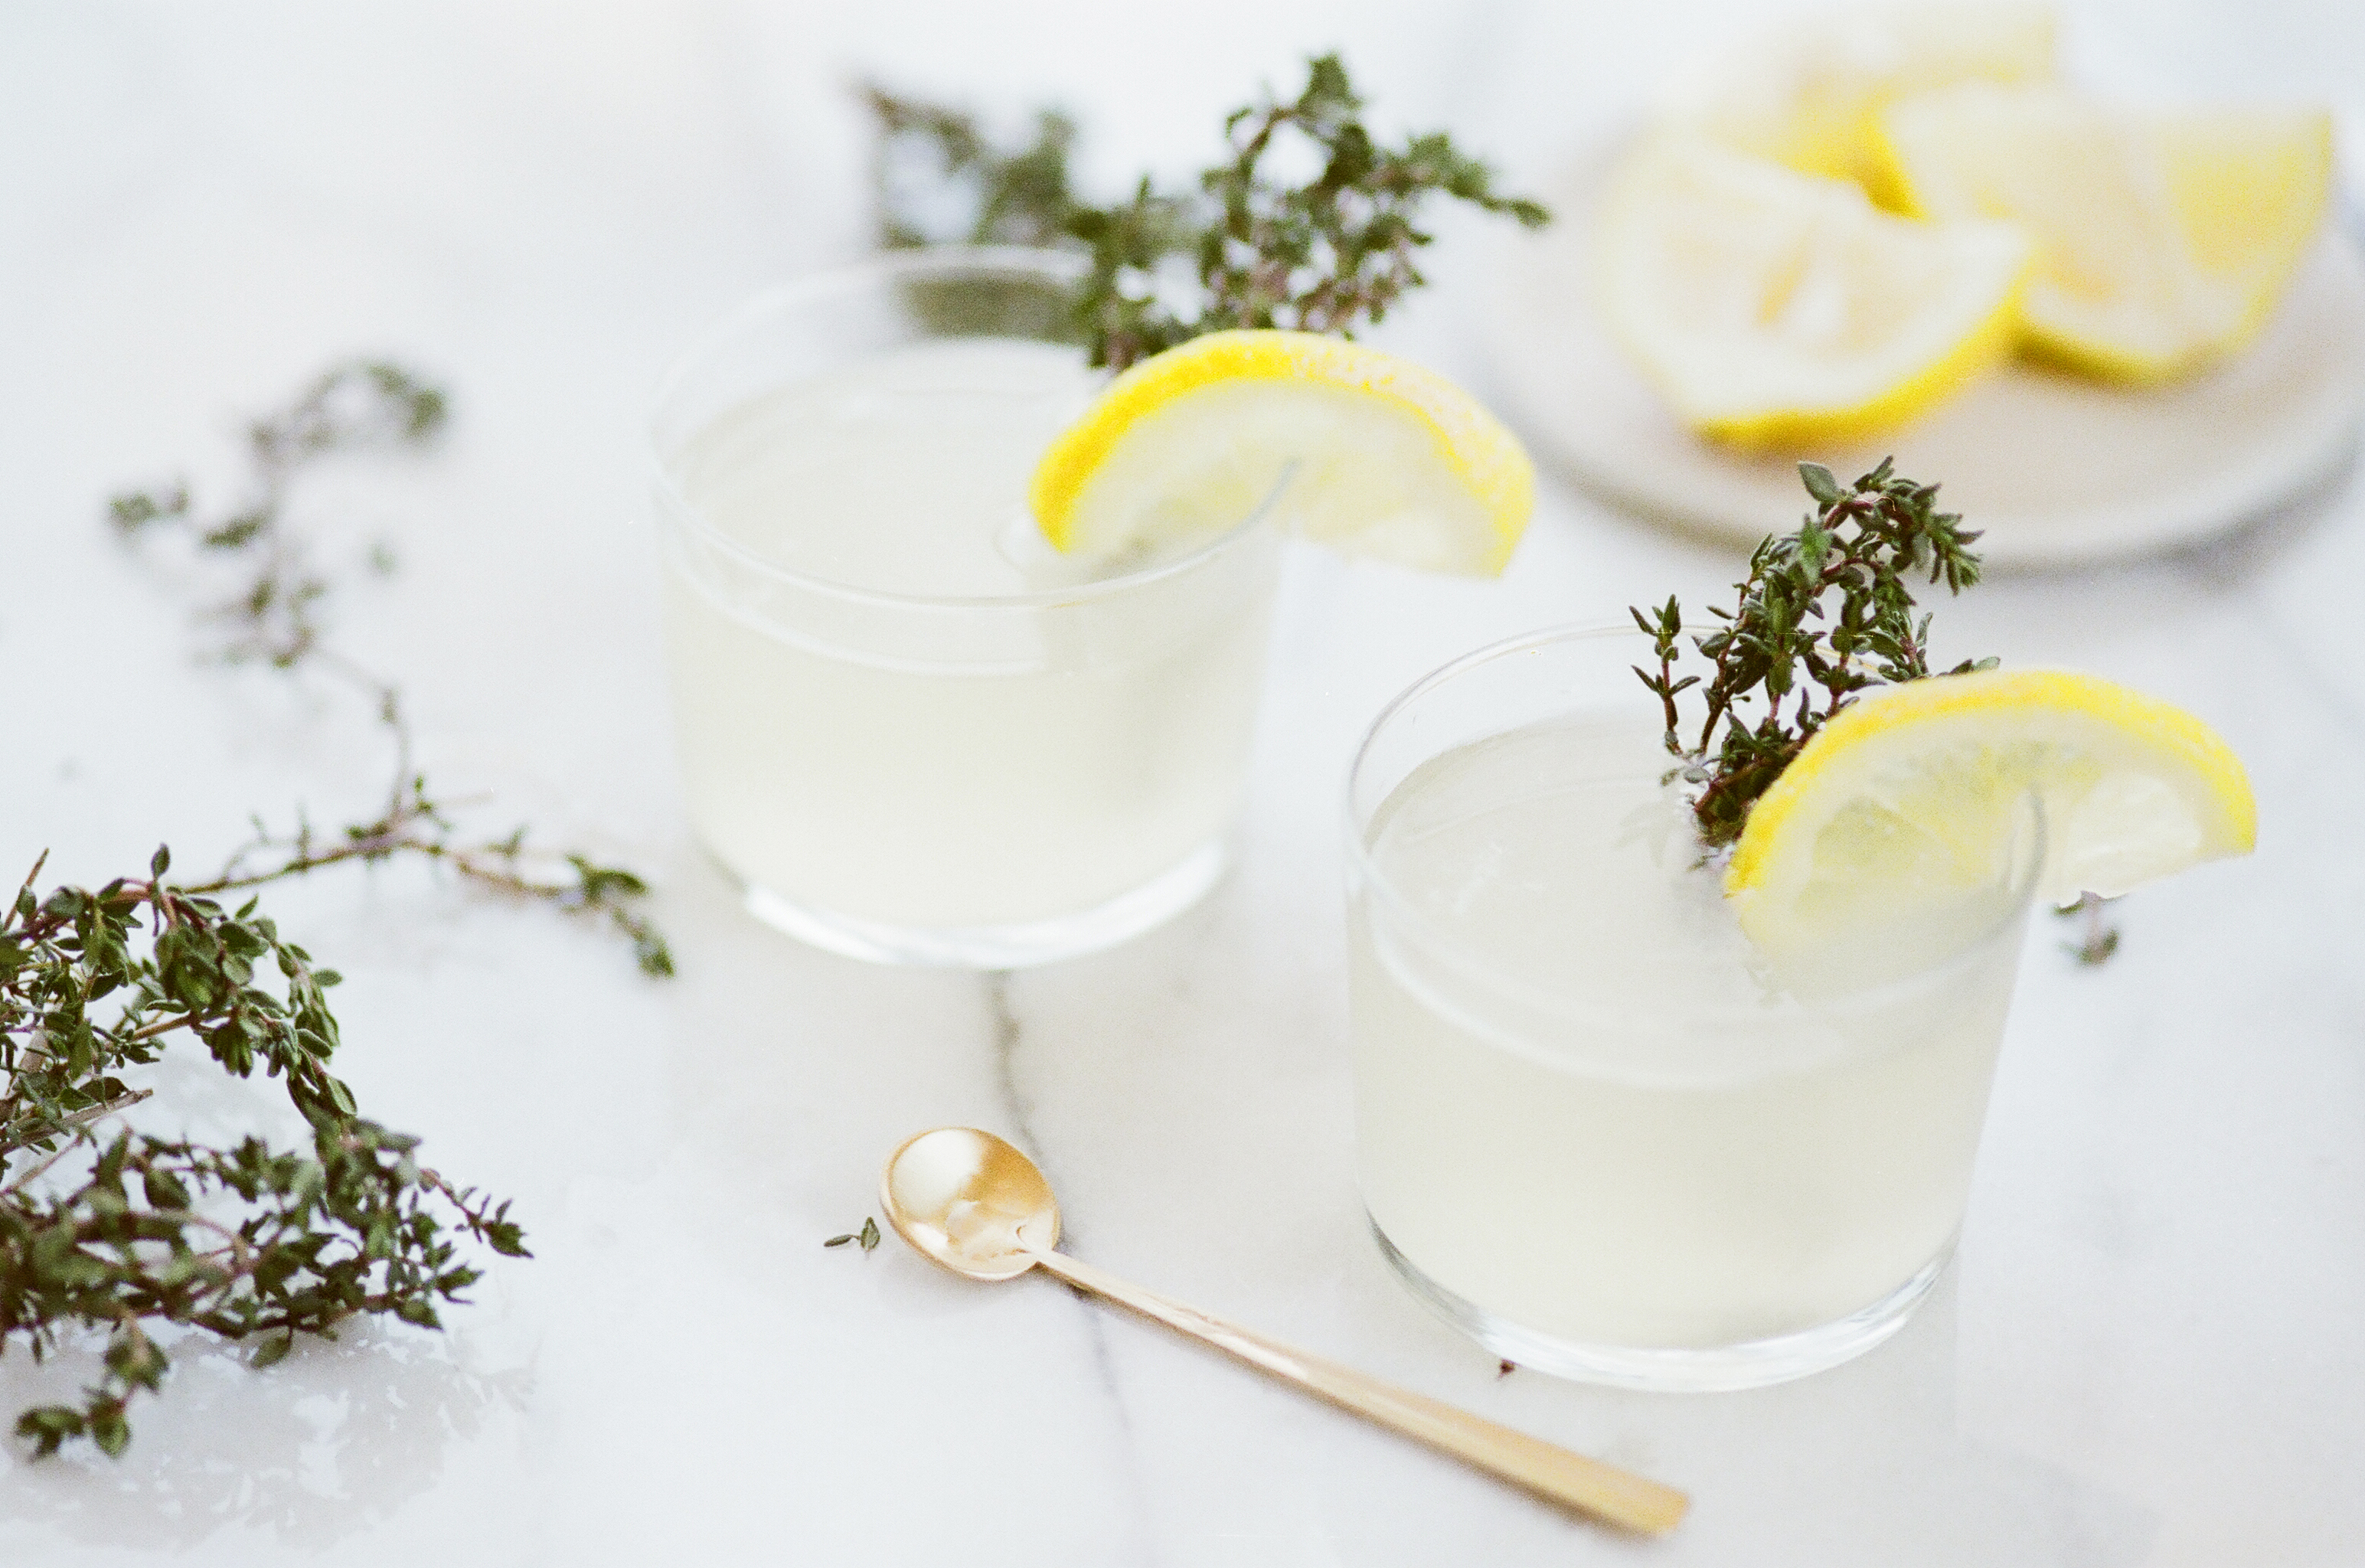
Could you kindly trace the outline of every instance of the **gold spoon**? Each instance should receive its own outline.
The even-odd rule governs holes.
[[[1341,1366],[1302,1354],[1260,1335],[1123,1282],[1056,1251],[1060,1219],[1052,1192],[1039,1170],[1019,1148],[988,1132],[950,1126],[916,1135],[891,1154],[882,1173],[881,1200],[892,1227],[919,1252],[953,1272],[976,1280],[1003,1282],[1038,1267],[1066,1282],[1208,1343],[1280,1379],[1560,1504],[1638,1532],[1659,1535],[1674,1528],[1687,1507],[1687,1495]]]

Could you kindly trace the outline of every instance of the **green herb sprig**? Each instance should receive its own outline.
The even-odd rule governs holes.
[[[1816,505],[1795,533],[1768,537],[1756,547],[1732,608],[1710,607],[1720,624],[1690,640],[1711,671],[1677,677],[1684,626],[1676,598],[1653,610],[1631,609],[1635,623],[1653,638],[1659,669],[1634,671],[1664,705],[1666,747],[1693,792],[1692,807],[1702,840],[1713,850],[1738,839],[1751,807],[1829,719],[1870,686],[1928,678],[1928,613],[1916,618],[1911,578],[1922,574],[1956,594],[1979,580],[1979,559],[1969,547],[1979,536],[1934,506],[1937,487],[1894,476],[1892,461],[1888,460],[1844,489],[1822,465],[1802,462],[1799,474]],[[1694,729],[1677,699],[1696,688],[1706,711]],[[1944,673],[1957,674],[1994,666],[1991,658],[1967,661]]]
[[[135,1394],[158,1392],[171,1364],[151,1330],[165,1323],[257,1344],[251,1363],[263,1368],[286,1356],[298,1332],[328,1336],[354,1315],[384,1315],[438,1327],[437,1303],[459,1303],[479,1271],[457,1260],[454,1238],[463,1231],[502,1256],[530,1257],[508,1209],[416,1162],[418,1139],[362,1117],[350,1089],[327,1070],[340,1035],[324,993],[339,980],[248,903],[231,913],[199,890],[168,884],[169,851],[158,849],[146,879],[118,879],[95,890],[65,885],[38,897],[39,862],[0,919],[0,1353],[20,1338],[39,1361],[79,1329],[106,1336],[101,1373],[74,1404],[38,1406],[20,1414],[14,1430],[42,1456],[80,1437],[115,1456],[131,1440],[126,1410]],[[103,1125],[151,1095],[122,1076],[153,1063],[176,1038],[199,1043],[227,1073],[276,1077],[312,1132],[308,1151],[279,1151],[252,1135],[225,1148]]]
[[[288,833],[264,827],[207,881],[168,882],[169,852],[158,849],[146,877],[36,892],[44,857],[0,917],[0,1353],[19,1340],[40,1361],[80,1330],[105,1334],[102,1372],[76,1402],[27,1409],[14,1428],[41,1456],[82,1438],[116,1455],[129,1443],[129,1404],[160,1389],[171,1365],[154,1329],[168,1323],[252,1343],[257,1368],[284,1358],[299,1332],[330,1335],[350,1316],[376,1313],[430,1327],[479,1275],[456,1257],[463,1232],[503,1256],[529,1256],[505,1201],[498,1204],[417,1163],[418,1139],[362,1117],[349,1089],[326,1068],[339,1034],[324,993],[337,980],[248,902],[231,913],[216,898],[342,865],[410,857],[446,868],[472,884],[605,920],[628,936],[645,972],[671,973],[670,952],[637,906],[649,890],[637,876],[579,854],[528,850],[522,827],[493,841],[466,839],[411,762],[411,734],[397,688],[330,644],[322,614],[333,586],[286,513],[293,479],[315,459],[356,447],[423,445],[446,420],[444,394],[386,361],[332,366],[278,413],[249,427],[249,499],[227,516],[201,516],[185,482],[115,497],[108,517],[128,543],[168,533],[231,569],[242,586],[201,613],[229,629],[211,652],[225,661],[322,672],[364,693],[394,743],[396,775],[379,812],[321,833],[300,815]],[[199,1042],[229,1074],[276,1076],[311,1132],[309,1150],[280,1151],[255,1135],[221,1148],[133,1130],[122,1117],[154,1092],[128,1081],[177,1039]],[[369,552],[373,569],[391,572],[394,554],[382,542]]]
[[[1496,192],[1493,171],[1439,132],[1413,135],[1397,147],[1382,144],[1359,118],[1363,103],[1336,54],[1311,60],[1306,86],[1295,99],[1242,106],[1225,120],[1229,157],[1202,174],[1194,191],[1161,192],[1145,176],[1126,199],[1101,207],[1078,200],[1069,180],[1074,123],[1051,110],[1038,116],[1035,141],[1013,151],[997,151],[971,116],[868,89],[880,133],[880,242],[891,247],[947,241],[1067,246],[1088,252],[1091,265],[1070,301],[1070,325],[1095,364],[1117,369],[1205,332],[1229,328],[1283,328],[1351,335],[1425,282],[1416,258],[1435,236],[1420,223],[1429,198],[1440,196],[1539,228],[1550,218],[1541,203]],[[938,214],[947,188],[968,193],[966,225],[947,224]],[[1301,185],[1276,178],[1270,171],[1295,151],[1315,174]],[[936,173],[934,182],[908,178],[913,167]],[[1177,286],[1187,269],[1194,286]]]
[[[394,744],[394,775],[379,810],[365,818],[323,833],[299,815],[293,829],[275,833],[256,819],[255,835],[203,891],[232,890],[339,865],[409,858],[435,863],[480,889],[603,921],[631,942],[640,969],[656,977],[673,973],[672,956],[660,930],[639,909],[649,889],[639,876],[579,853],[528,848],[522,826],[496,840],[463,836],[452,814],[459,803],[439,799],[412,763],[412,734],[398,688],[333,646],[320,617],[333,586],[318,566],[308,540],[286,521],[291,483],[308,465],[332,454],[373,447],[419,447],[432,441],[448,420],[447,396],[411,372],[384,360],[356,360],[327,369],[280,411],[249,425],[250,498],[226,517],[200,516],[186,483],[117,495],[109,504],[108,519],[127,543],[174,532],[239,572],[244,586],[200,613],[230,629],[212,652],[223,661],[318,670],[361,692]],[[370,551],[374,570],[394,569],[393,549],[382,541]]]
[[[209,521],[196,517],[185,480],[163,489],[120,493],[109,504],[109,519],[127,540],[153,530],[184,529],[207,552],[235,559],[250,577],[246,587],[211,612],[233,629],[219,653],[230,663],[261,660],[284,670],[315,658],[343,666],[342,659],[325,650],[318,612],[331,586],[313,564],[306,540],[286,525],[285,511],[292,481],[310,463],[334,453],[375,446],[425,445],[443,428],[449,415],[446,396],[408,371],[387,362],[362,360],[338,364],[322,373],[278,414],[251,422],[247,431],[252,495],[239,510]],[[393,569],[392,549],[382,542],[373,551],[373,565],[383,573]]]
[[[896,95],[873,84],[860,90],[877,125],[872,175],[880,204],[880,243],[892,250],[951,241],[1042,248],[1068,242],[1067,224],[1077,207],[1070,185],[1070,153],[1078,135],[1075,121],[1056,109],[1037,111],[1034,141],[1014,151],[997,150],[972,115]],[[969,210],[947,224],[947,196]]]
[[[881,1234],[873,1217],[867,1215],[858,1230],[838,1234],[824,1240],[822,1245],[826,1249],[832,1249],[857,1243],[865,1254],[875,1249],[881,1240]]]

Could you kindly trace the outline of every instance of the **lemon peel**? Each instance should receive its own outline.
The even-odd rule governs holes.
[[[1716,439],[1751,447],[1850,442],[1899,425],[1953,396],[2003,357],[2012,346],[2032,247],[2015,229],[1976,220],[1928,225],[1881,213],[1855,185],[1800,174],[1691,135],[1649,140],[1628,156],[1608,192],[1596,239],[1597,278],[1604,317],[1629,353],[1687,425]]]
[[[2037,895],[2064,902],[2087,890],[2108,896],[2209,859],[2248,853],[2256,842],[2256,801],[2239,758],[2206,723],[2175,706],[2096,677],[2061,670],[1983,671],[1910,682],[1870,693],[1823,725],[1753,809],[1724,878],[1753,937],[1781,946],[1837,912],[1863,916],[1999,882],[2014,841],[2013,816],[2029,794],[2042,801],[2048,848]]]
[[[1877,156],[1907,211],[1938,221],[1974,214],[2013,221],[2033,234],[2038,255],[2023,308],[2023,347],[2035,355],[2117,385],[2147,386],[2180,379],[2240,351],[2260,332],[2321,224],[2329,197],[2333,160],[2331,118],[2322,112],[2221,109],[2174,114],[2124,111],[2057,90],[1965,84],[1895,105],[1882,118]]]
[[[1534,469],[1519,442],[1469,394],[1439,373],[1379,350],[1326,334],[1253,329],[1211,332],[1138,363],[1115,378],[1043,455],[1031,482],[1029,500],[1043,535],[1061,552],[1115,555],[1225,530],[1250,515],[1287,480],[1282,504],[1287,527],[1347,552],[1429,570],[1494,576],[1505,566],[1533,510]]]

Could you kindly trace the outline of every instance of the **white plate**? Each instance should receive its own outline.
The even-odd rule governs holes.
[[[1679,424],[1611,339],[1590,305],[1589,224],[1610,153],[1591,156],[1559,185],[1553,226],[1511,252],[1488,327],[1489,347],[1512,416],[1542,450],[1613,503],[1744,546],[1795,525],[1809,505],[1795,463],[1810,456],[1849,480],[1893,452],[1901,473],[1943,486],[1943,504],[1984,533],[1978,547],[1990,566],[2042,569],[2126,558],[2194,543],[2249,522],[2324,484],[2348,461],[2365,409],[2365,263],[2330,224],[2259,342],[2232,362],[2192,381],[2146,392],[2118,390],[2031,366],[2008,364],[1940,409],[1876,442],[1846,449],[1746,454],[1701,440]]]

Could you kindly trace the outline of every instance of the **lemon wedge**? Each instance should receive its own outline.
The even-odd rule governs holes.
[[[1979,221],[1921,224],[1878,212],[1856,185],[1800,174],[1690,136],[1666,136],[1642,144],[1611,180],[1597,230],[1597,280],[1605,319],[1638,364],[1689,425],[1717,438],[1752,446],[1849,442],[1904,421],[1950,397],[2008,353],[2017,330],[2017,304],[2031,247],[2016,229]]]
[[[2030,840],[2019,825],[2029,795],[2041,802],[2046,856],[2037,878],[2037,895],[2062,903],[2087,890],[2108,896],[2212,858],[2248,853],[2256,839],[2256,805],[2244,768],[2223,740],[2192,715],[2100,678],[2056,670],[2012,670],[1940,677],[1879,689],[1845,709],[1820,730],[1752,810],[1725,877],[1744,929],[1768,949],[1798,948],[1835,929],[1860,930],[1983,893],[1993,896],[2009,881],[2012,857]]]
[[[1423,366],[1331,335],[1274,330],[1239,330],[1209,333],[1140,362],[1115,378],[1044,454],[1031,480],[1030,501],[1040,530],[1058,550],[1113,558],[1229,529],[1264,504],[1286,477],[1281,507],[1286,527],[1346,552],[1429,571],[1494,576],[1506,565],[1533,509],[1534,470],[1519,441],[1459,386]]]
[[[1889,167],[1878,154],[1877,126],[1881,109],[1900,96],[1968,80],[2029,84],[2051,79],[2054,70],[2056,21],[2049,6],[1958,4],[1890,8],[1859,8],[1787,26],[1706,64],[1673,86],[1669,106],[1675,116],[1735,149],[1806,173],[1857,182],[1885,206],[1895,205]]]
[[[2029,349],[2118,384],[2150,384],[2180,376],[2241,348],[2259,332],[2320,224],[2329,195],[2332,163],[2331,119],[2326,113],[2221,110],[2172,115],[2120,111],[2050,89],[2010,90],[1970,84],[1896,105],[1883,119],[1883,157],[1910,210],[1929,218],[2000,217],[2027,227],[2039,250],[2023,311]]]

